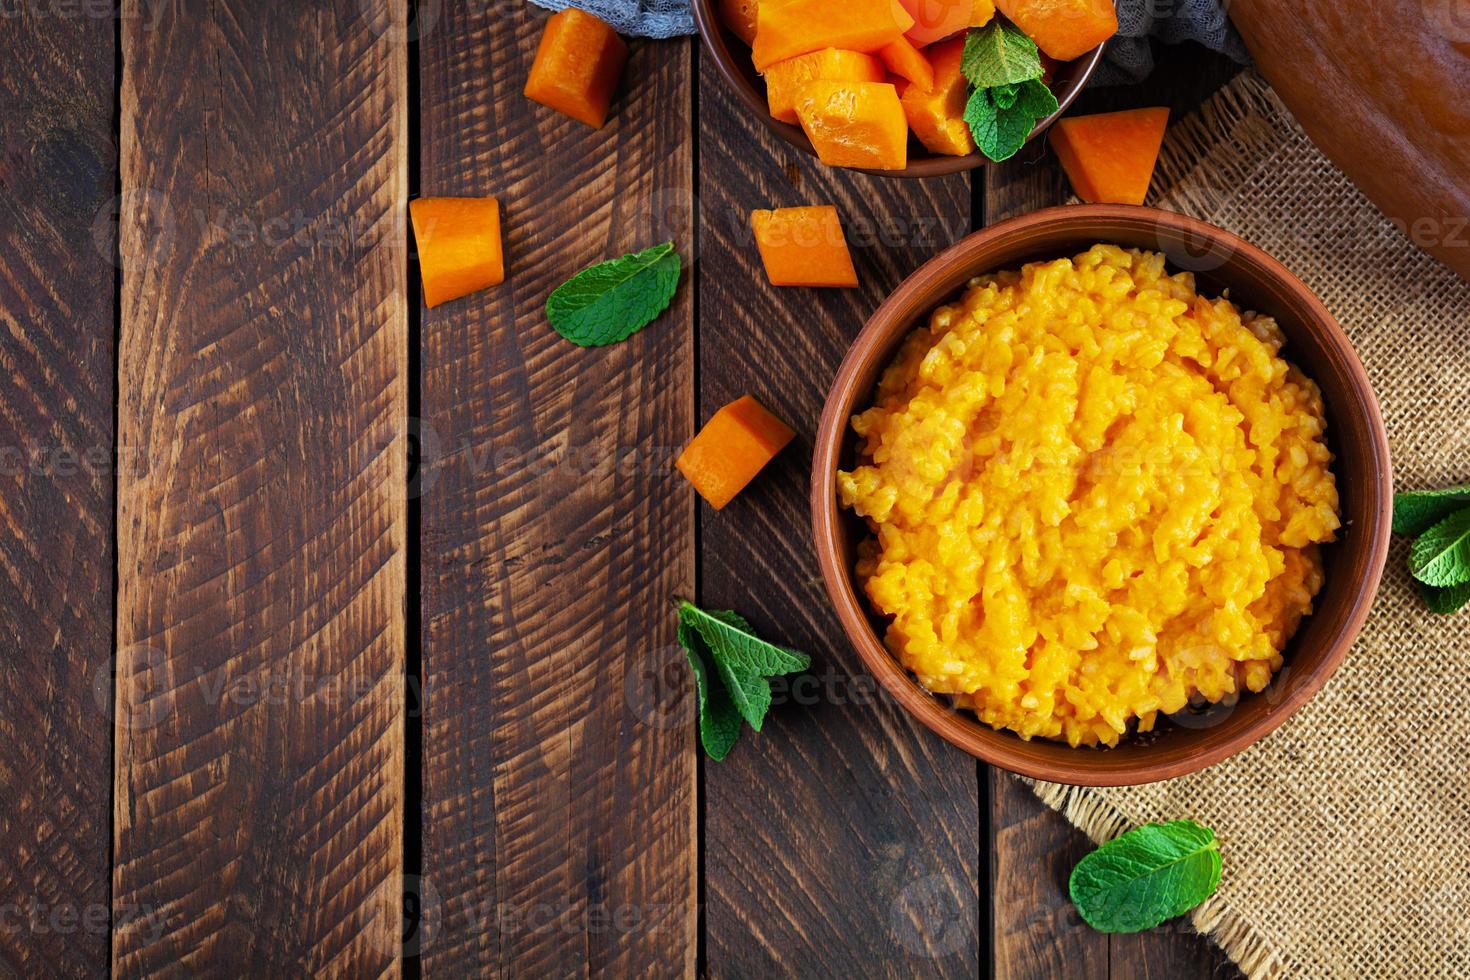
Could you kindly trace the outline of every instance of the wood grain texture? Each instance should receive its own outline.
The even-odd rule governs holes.
[[[883,695],[846,642],[823,590],[813,551],[808,495],[811,442],[828,385],[850,342],[881,297],[930,255],[969,231],[971,208],[969,180],[965,175],[923,181],[876,178],[829,169],[780,141],[749,115],[706,62],[699,86],[701,243],[699,271],[700,419],[742,394],[751,394],[798,431],[798,438],[731,504],[717,514],[701,503],[700,597],[707,608],[735,608],[765,635],[811,653],[812,672],[780,688],[762,733],[746,732],[725,761],[704,764],[706,968],[711,976],[967,976],[980,971],[981,816],[975,762],[932,736]],[[748,228],[752,208],[834,203],[839,210],[862,285],[855,290],[770,287]]]
[[[445,5],[420,44],[423,195],[496,195],[502,206],[508,281],[493,289],[424,313],[421,378],[425,428],[438,448],[422,494],[422,635],[426,695],[423,874],[438,924],[424,942],[425,976],[692,975],[696,951],[696,771],[692,694],[686,688],[671,599],[693,592],[693,495],[671,464],[693,432],[693,293],[686,280],[669,311],[625,343],[582,349],[556,335],[543,314],[546,297],[560,281],[596,262],[672,238],[687,261],[693,254],[690,42],[634,42],[609,122],[598,131],[531,102],[520,94],[547,14],[533,6]]]
[[[406,312],[401,218],[406,202],[406,52],[356,0],[297,5],[220,0],[157,6],[123,20],[122,175],[134,206],[124,215],[119,440],[129,464],[119,478],[118,718],[116,762],[113,968],[117,975],[397,975],[399,963],[404,739]]]
[[[6,796],[0,819],[0,974],[20,976],[87,976],[105,972],[108,953],[108,809],[112,726],[108,717],[112,654],[114,267],[109,260],[113,239],[108,210],[116,175],[111,119],[114,101],[114,31],[110,19],[43,16],[29,4],[7,13],[0,31],[0,309],[0,640],[0,781]]]
[[[1007,772],[985,768],[982,778],[988,779],[992,833],[991,885],[994,976],[999,980],[1024,980],[1068,976],[1158,977],[1239,976],[1239,971],[1219,949],[1178,921],[1148,932],[1124,937],[1097,934],[1081,920],[1068,898],[1067,882],[1073,867],[1094,845]],[[1175,48],[1156,47],[1157,68],[1147,83],[1133,87],[1092,89],[1081,96],[1071,115],[1153,105],[1169,105],[1172,120],[1184,115],[1229,80],[1239,70],[1230,61],[1189,43]],[[982,213],[988,224],[1067,201],[1072,194],[1055,156],[1045,147],[1033,143],[1010,161],[985,172]]]

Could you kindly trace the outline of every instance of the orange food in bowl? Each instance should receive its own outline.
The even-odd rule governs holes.
[[[713,508],[722,510],[794,437],[795,433],[748,394],[719,409],[685,449],[675,465]]]
[[[526,97],[598,129],[604,124],[627,57],[627,45],[607,23],[577,8],[570,7],[549,16],[523,92]]]
[[[416,198],[409,205],[419,260],[425,304],[430,308],[500,283],[505,279],[498,201],[494,198]]]
[[[1059,61],[1071,61],[1111,38],[1119,28],[1113,0],[995,0],[995,6],[1036,43],[1042,52]]]
[[[798,93],[796,111],[802,127],[822,162],[829,165],[889,170],[904,169],[907,161],[908,123],[894,84],[826,80],[814,80],[803,85]]]
[[[934,81],[934,71],[926,57],[907,38],[900,38],[879,50],[879,57],[892,73],[907,80],[925,91],[932,89]]]
[[[774,118],[789,123],[797,123],[796,100],[800,88],[808,82],[817,79],[848,81],[883,82],[888,76],[882,61],[872,55],[859,52],[832,48],[797,56],[771,65],[765,75],[769,111]]]
[[[757,12],[758,0],[718,0],[720,19],[733,33],[748,45],[753,43],[757,28]]]
[[[758,6],[756,35],[752,47],[752,56],[756,69],[763,72],[776,62],[829,47],[873,53],[902,35],[914,22],[897,0],[762,0]]]
[[[753,211],[751,216],[754,235],[769,281],[776,286],[855,287],[858,281],[836,208],[829,205]]]
[[[950,155],[967,155],[976,150],[970,127],[963,117],[968,94],[968,83],[960,70],[964,41],[961,37],[926,48],[934,76],[934,85],[927,91],[915,85],[906,86],[901,95],[901,104],[909,126],[922,145],[931,152]]]
[[[1318,545],[1333,539],[1340,522],[1322,399],[1316,384],[1280,356],[1283,335],[1274,320],[1198,294],[1191,274],[1170,275],[1160,254],[1101,244],[1077,256],[976,277],[962,296],[909,335],[878,383],[873,406],[850,420],[859,440],[857,465],[836,475],[837,498],[866,520],[873,536],[859,547],[856,573],[876,613],[887,618],[886,646],[924,687],[972,709],[990,726],[1076,745],[1109,745],[1194,702],[1231,702],[1245,691],[1262,691],[1282,664],[1282,650],[1324,583]]]

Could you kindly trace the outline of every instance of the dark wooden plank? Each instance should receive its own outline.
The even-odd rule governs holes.
[[[992,839],[992,938],[995,978],[1045,978],[1057,976],[1176,977],[1238,975],[1223,953],[1179,921],[1136,936],[1112,938],[1092,931],[1077,915],[1067,896],[1066,881],[1077,861],[1092,848],[1091,842],[1007,773],[989,769]],[[1149,105],[1170,105],[1174,119],[1188,112],[1230,79],[1239,68],[1223,58],[1191,44],[1159,49],[1155,75],[1139,86],[1090,89],[1081,95],[1072,115]],[[1053,155],[1041,144],[1032,144],[1006,164],[986,170],[983,213],[988,223],[1066,201],[1071,193]]]
[[[118,975],[397,975],[399,962],[404,748],[406,306],[400,216],[406,203],[407,50],[355,0],[297,5],[220,0],[209,4],[149,5],[150,16],[123,19],[122,166],[124,188],[152,204],[122,223],[123,276],[118,435],[131,463],[119,479],[118,711],[131,722],[117,739],[113,966]]]
[[[423,314],[422,409],[441,454],[422,495],[422,612],[426,709],[423,877],[439,905],[437,934],[425,937],[423,968],[427,976],[692,975],[696,948],[696,794],[691,695],[685,690],[670,598],[693,590],[694,530],[691,496],[671,461],[693,430],[693,291],[685,284],[670,311],[632,339],[612,347],[583,350],[560,338],[545,320],[544,301],[553,287],[587,264],[673,238],[686,258],[693,257],[690,42],[635,42],[607,126],[597,131],[525,100],[521,93],[546,14],[531,5],[446,5],[420,45],[422,194],[496,195],[502,203],[508,280],[493,290]]]
[[[112,682],[114,269],[108,207],[117,177],[111,120],[115,96],[113,24],[108,18],[46,16],[39,5],[22,4],[7,12],[0,32],[0,283],[0,507],[0,640],[5,669],[0,674],[0,782],[7,792],[0,820],[0,974],[80,976],[103,974],[108,958],[108,816],[112,726],[108,718]]]
[[[811,441],[828,385],[850,342],[879,300],[926,258],[970,229],[971,189],[967,176],[921,181],[871,177],[827,169],[776,139],[741,109],[706,59],[699,86],[701,242],[699,287],[700,419],[742,394],[751,394],[799,431],[797,440],[738,499],[717,514],[701,503],[701,599],[712,608],[736,608],[767,635],[812,653],[812,675],[780,693],[762,734],[746,733],[726,760],[703,767],[707,970],[713,976],[967,976],[979,971],[981,818],[975,762],[915,724],[875,686],[846,641],[825,596],[812,548],[808,496]],[[853,291],[769,286],[749,231],[749,212],[757,208],[821,203],[838,206],[862,283]]]

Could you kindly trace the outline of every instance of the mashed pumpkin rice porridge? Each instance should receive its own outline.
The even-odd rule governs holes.
[[[1115,745],[1131,728],[1149,731],[1159,715],[1264,689],[1282,662],[1281,651],[1323,583],[1318,547],[1340,526],[1319,388],[1278,355],[1283,338],[1275,321],[1197,294],[1191,274],[1168,275],[1162,255],[1098,244],[1082,255],[974,278],[963,296],[909,336],[881,378],[874,406],[852,419],[859,438],[858,466],[837,476],[840,500],[866,519],[873,535],[860,546],[857,573],[874,608],[888,619],[886,645],[928,690],[953,697],[993,727],[1084,745]]]

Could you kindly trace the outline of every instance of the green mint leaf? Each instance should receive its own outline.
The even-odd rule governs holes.
[[[712,658],[701,636],[681,618],[677,629],[678,640],[684,648],[696,682],[699,732],[702,746],[709,757],[717,761],[726,757],[740,734],[741,717],[723,686],[719,684],[712,684],[707,661]]]
[[[720,658],[715,658],[716,670],[729,696],[740,715],[757,733],[761,730],[764,718],[770,706],[772,695],[769,683],[762,675],[747,671]]]
[[[676,291],[681,271],[681,261],[671,241],[644,250],[600,263],[583,270],[553,290],[546,303],[546,317],[563,337],[581,346],[602,346],[624,340],[659,316],[669,305]]]
[[[1470,504],[1470,484],[1437,490],[1400,492],[1394,495],[1392,531],[1404,535],[1419,535],[1461,507]]]
[[[997,103],[997,93],[1009,94],[1005,88],[972,91],[967,103],[964,118],[978,147],[988,158],[1000,162],[1014,155],[1026,143],[1038,120],[1057,110],[1059,104],[1046,85],[1038,80],[1030,80],[1016,85],[1009,108]]]
[[[1423,600],[1431,612],[1438,614],[1452,614],[1464,608],[1470,601],[1470,582],[1448,587],[1437,587],[1418,582],[1416,584]]]
[[[962,53],[961,72],[976,89],[986,89],[1040,78],[1044,73],[1037,46],[1023,31],[1001,18],[996,18],[983,27],[972,29],[967,33]]]
[[[1470,581],[1470,508],[1465,508],[1450,515],[1421,534],[1412,544],[1408,563],[1411,574],[1425,584],[1440,587],[1454,586]]]
[[[801,652],[767,643],[756,636],[750,624],[736,613],[727,610],[705,611],[686,601],[679,606],[680,624],[697,633],[711,654],[716,672],[734,706],[754,730],[760,731],[771,701],[771,691],[767,678],[804,670],[810,666],[810,658]]]
[[[1139,932],[1189,911],[1214,893],[1220,881],[1222,862],[1215,833],[1190,820],[1140,826],[1107,843],[1082,859],[1074,869],[1069,882],[1070,895],[1083,919],[1100,932]]]
[[[1020,85],[1016,101],[1011,111],[1020,110],[1032,118],[1032,124],[1059,110],[1059,103],[1048,86],[1038,79],[1026,81]]]
[[[1020,92],[1020,86],[1016,84],[1007,84],[994,87],[990,89],[991,98],[998,109],[1010,109],[1015,103]]]

